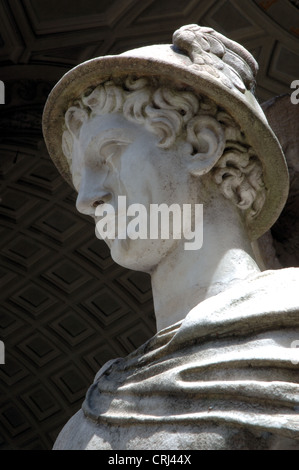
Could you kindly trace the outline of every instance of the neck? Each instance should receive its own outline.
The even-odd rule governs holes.
[[[175,247],[159,264],[151,274],[153,294],[157,327],[158,331],[184,319],[190,310],[204,300],[225,290],[238,282],[243,281],[255,275],[260,271],[255,261],[250,242],[247,237],[238,218],[232,213],[228,215],[227,211],[220,210],[211,218],[204,211],[203,236],[203,244],[200,250],[185,251],[184,246],[184,240],[179,240]]]

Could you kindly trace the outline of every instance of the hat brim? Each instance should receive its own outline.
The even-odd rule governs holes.
[[[289,178],[287,166],[280,144],[270,127],[262,110],[251,92],[247,90],[243,93],[233,88],[229,88],[215,77],[203,69],[192,66],[192,62],[183,54],[178,53],[171,45],[156,46],[154,55],[153,46],[137,49],[121,55],[100,57],[84,62],[66,73],[52,90],[45,105],[43,116],[43,132],[49,154],[60,172],[69,184],[73,187],[69,166],[66,158],[62,151],[62,135],[64,128],[64,119],[67,109],[90,87],[95,87],[107,79],[124,77],[128,75],[157,77],[160,81],[170,84],[175,87],[192,89],[196,94],[202,94],[213,100],[232,116],[246,136],[248,143],[253,147],[263,166],[263,175],[267,193],[265,204],[260,212],[248,225],[248,230],[251,240],[255,240],[265,233],[272,226],[279,216],[287,200],[289,188]]]

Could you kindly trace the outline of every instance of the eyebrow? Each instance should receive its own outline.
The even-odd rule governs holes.
[[[116,139],[118,138],[113,139],[109,138],[110,139],[104,139],[102,143],[100,144],[99,149],[99,155],[101,155],[104,148],[110,145],[113,145],[121,147],[122,146],[128,145],[133,142],[132,141],[131,139]]]
[[[87,142],[87,146],[83,145],[83,148],[86,150],[93,141],[96,140],[100,142],[103,140],[103,145],[108,141],[123,141],[123,143],[132,143],[134,137],[132,133],[131,129],[122,127],[120,128],[111,128],[105,129],[97,133],[93,136]],[[86,144],[86,140],[84,143],[84,140],[82,144]],[[102,146],[102,144],[99,145]]]

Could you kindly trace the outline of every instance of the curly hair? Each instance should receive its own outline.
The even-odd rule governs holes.
[[[94,115],[102,115],[114,113],[122,113],[127,120],[140,124],[158,137],[158,146],[164,149],[170,149],[175,143],[179,136],[192,146],[192,156],[202,152],[205,144],[201,139],[200,126],[201,120],[215,119],[222,129],[225,137],[225,144],[223,153],[210,171],[213,179],[218,186],[222,194],[244,212],[246,220],[254,218],[262,209],[266,195],[266,190],[263,180],[263,171],[262,164],[252,148],[247,142],[244,134],[234,120],[212,100],[204,96],[196,96],[192,91],[172,89],[167,86],[161,86],[156,79],[136,78],[130,76],[121,82],[109,80],[92,89],[88,89],[81,97],[69,107],[65,115],[65,128],[62,140],[62,149],[71,166],[73,139],[78,137],[82,124]]]

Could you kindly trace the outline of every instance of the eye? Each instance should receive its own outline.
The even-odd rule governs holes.
[[[102,145],[100,149],[100,153],[101,157],[105,159],[106,162],[110,162],[108,161],[113,157],[117,158],[121,156],[121,155],[129,145],[129,142],[125,142],[115,141],[111,142],[111,141]]]

